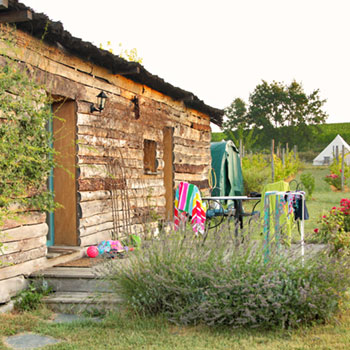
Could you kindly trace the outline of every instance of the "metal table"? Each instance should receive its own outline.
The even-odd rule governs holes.
[[[220,209],[217,211],[217,215],[213,216],[221,216],[221,220],[213,226],[209,226],[207,230],[215,228],[220,225],[223,221],[225,216],[233,216],[236,224],[240,223],[241,228],[243,228],[243,216],[252,216],[252,213],[244,213],[242,203],[242,201],[255,200],[260,201],[261,197],[237,196],[210,196],[206,197],[203,197],[202,200],[209,201],[214,201],[218,204]],[[221,201],[232,201],[234,205],[234,212],[229,210],[226,214],[222,206]],[[237,236],[238,232],[236,227],[235,233]]]

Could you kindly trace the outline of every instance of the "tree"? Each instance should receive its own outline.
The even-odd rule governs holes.
[[[248,106],[241,98],[236,98],[229,107],[225,108],[225,115],[227,119],[224,125],[224,130],[226,134],[235,129],[243,128],[243,130],[254,129],[260,130],[266,145],[268,140],[273,138],[278,142],[286,142],[293,138],[299,142],[312,137],[312,133],[311,129],[306,127],[308,125],[317,125],[324,122],[328,115],[321,109],[326,100],[320,100],[319,90],[315,90],[308,95],[305,93],[301,83],[293,81],[288,85],[274,81],[270,84],[263,80],[250,95]],[[282,128],[286,126],[292,126],[295,128]]]

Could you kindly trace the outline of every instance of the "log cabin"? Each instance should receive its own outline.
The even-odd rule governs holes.
[[[14,29],[16,52],[11,59],[21,62],[35,72],[35,76],[45,84],[45,89],[54,99],[52,109],[59,118],[55,118],[51,127],[54,134],[59,134],[53,145],[60,155],[59,163],[63,166],[54,169],[49,183],[61,208],[52,213],[33,211],[18,221],[8,220],[2,228],[0,239],[4,245],[0,258],[0,304],[7,303],[26,283],[25,277],[33,272],[82,255],[85,247],[113,238],[120,239],[131,233],[146,235],[157,227],[159,222],[171,221],[173,212],[174,191],[180,181],[186,181],[196,184],[205,194],[208,190],[208,176],[211,162],[210,147],[211,133],[210,122],[221,126],[223,111],[207,105],[192,93],[172,85],[150,73],[139,63],[127,61],[120,57],[73,36],[63,28],[62,23],[52,21],[44,14],[35,12],[24,4],[14,0],[0,0],[0,15],[1,35],[11,24]],[[102,93],[107,97],[103,111],[96,107],[96,99]],[[0,56],[0,65],[4,64],[4,58]]]

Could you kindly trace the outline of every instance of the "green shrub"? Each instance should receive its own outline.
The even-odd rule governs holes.
[[[16,310],[23,311],[28,311],[37,309],[41,304],[42,300],[43,297],[47,295],[51,292],[51,288],[46,285],[42,285],[41,287],[38,287],[32,283],[30,284],[29,284],[28,288],[20,292],[20,293],[17,297],[14,305]]]
[[[344,198],[340,202],[340,207],[334,207],[327,213],[323,213],[319,221],[320,226],[314,230],[314,234],[317,239],[322,242],[329,244],[331,249],[330,252],[332,254],[337,254],[346,255],[350,256],[350,199]]]
[[[333,186],[338,190],[341,190],[341,185],[342,165],[342,155],[340,155],[339,159],[334,158],[329,168],[331,174],[326,176],[324,179],[327,183]],[[350,176],[350,166],[348,165],[344,162],[344,184],[346,181]],[[346,153],[345,156],[347,155]]]
[[[319,151],[309,150],[308,151],[300,152],[298,152],[298,155],[301,161],[308,163],[312,163],[313,159],[320,153]]]
[[[233,327],[249,326],[254,327],[291,327],[300,324],[327,320],[339,310],[344,292],[350,281],[350,270],[348,262],[339,262],[325,254],[314,255],[303,264],[299,259],[283,254],[271,253],[268,263],[264,261],[263,246],[257,242],[245,243],[237,247],[229,238],[209,241],[204,245],[198,240],[180,239],[177,235],[153,242],[145,249],[141,250],[125,264],[112,264],[110,278],[114,290],[123,297],[128,305],[140,313],[153,315],[160,314],[165,315],[170,321],[180,324],[193,324],[204,323],[208,325],[225,325]]]
[[[306,173],[302,173],[300,177],[301,182],[306,190],[306,197],[307,199],[311,198],[315,188],[315,177],[309,172],[304,172]]]
[[[285,180],[290,177],[295,175],[301,167],[302,165],[299,159],[298,155],[294,156],[294,152],[292,151],[285,156],[284,165],[281,159],[275,155],[274,154],[275,176],[275,181],[278,181]]]
[[[242,168],[244,187],[245,194],[249,194],[251,192],[261,192],[265,184],[271,181],[271,169],[265,155],[261,154],[254,154],[246,156],[242,160]]]

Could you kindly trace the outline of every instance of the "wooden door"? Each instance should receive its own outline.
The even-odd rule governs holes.
[[[53,113],[59,118],[54,118],[53,127],[54,142],[53,147],[59,153],[55,156],[59,166],[54,169],[53,180],[53,184],[55,196],[55,201],[59,203],[62,207],[57,209],[54,214],[54,245],[59,245],[74,246],[78,245],[77,226],[77,195],[76,172],[76,105],[74,101],[68,101],[64,102],[58,102],[53,104]]]
[[[173,128],[169,127],[165,127],[163,130],[163,139],[164,151],[163,155],[164,165],[164,184],[166,192],[165,191],[166,205],[166,220],[173,220],[174,204],[174,183],[173,150]]]

